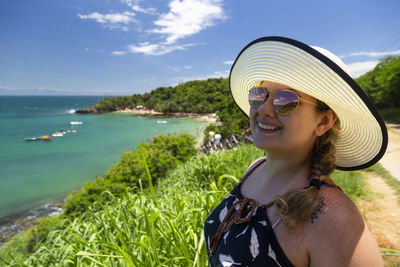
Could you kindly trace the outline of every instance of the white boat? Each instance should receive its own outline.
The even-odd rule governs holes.
[[[81,125],[84,123],[81,121],[72,121],[71,120],[70,125]]]
[[[23,140],[28,141],[37,141],[43,139],[40,137],[29,137],[31,138],[26,138]]]
[[[76,130],[74,129],[70,129],[66,131],[69,133],[76,133]]]
[[[63,135],[64,134],[60,132],[56,132],[51,135],[54,137],[62,137]]]
[[[167,122],[168,121],[162,120],[157,120],[157,124],[166,124]]]

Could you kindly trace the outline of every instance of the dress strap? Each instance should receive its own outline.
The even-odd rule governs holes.
[[[233,224],[239,224],[249,222],[253,215],[256,208],[256,201],[252,199],[248,198],[244,198],[236,201],[230,208],[227,213],[225,217],[219,226],[216,233],[212,238],[210,242],[210,257],[214,254],[218,246],[220,239],[225,233],[229,231],[229,230]],[[241,218],[242,210],[249,204],[251,204],[251,211],[247,214],[245,218]],[[234,214],[230,215],[235,209],[236,206],[239,206],[237,211]]]
[[[266,161],[266,157],[262,157],[254,161],[249,167],[246,172],[241,179],[239,183],[241,184],[245,183],[244,182],[251,173],[260,165],[264,162]]]

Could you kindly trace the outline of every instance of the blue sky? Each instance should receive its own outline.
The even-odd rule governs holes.
[[[227,77],[233,60],[246,44],[259,37],[273,35],[285,36],[299,40],[310,45],[324,47],[342,58],[356,77],[373,68],[381,58],[389,54],[400,55],[400,1],[396,0],[339,0],[335,1],[307,0],[286,1],[256,0],[156,0],[152,1],[138,0],[73,0],[65,1],[43,0],[32,1],[24,0],[1,0],[0,5],[0,95],[128,95],[146,92],[161,86],[172,86],[185,81],[213,77]]]

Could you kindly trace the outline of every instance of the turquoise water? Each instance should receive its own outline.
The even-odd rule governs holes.
[[[0,96],[0,217],[28,210],[64,197],[71,191],[80,187],[86,181],[102,175],[114,163],[118,161],[122,152],[134,149],[138,143],[159,134],[187,132],[199,137],[205,126],[205,122],[181,118],[163,118],[168,124],[156,124],[157,118],[141,117],[128,114],[116,114],[84,115],[72,113],[74,109],[85,108],[99,101],[101,97],[86,96],[44,97]],[[26,142],[23,138],[50,135],[61,128],[65,130],[70,129],[70,121],[82,121],[84,124],[73,126],[77,133],[68,133],[62,137],[52,137],[52,142],[40,141]]]

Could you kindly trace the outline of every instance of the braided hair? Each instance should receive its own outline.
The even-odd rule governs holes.
[[[299,227],[310,220],[312,213],[319,203],[319,199],[318,188],[314,186],[309,186],[309,187],[284,193],[276,196],[274,200],[274,205],[276,208],[278,216],[279,215],[286,226],[291,229]],[[310,163],[309,181],[317,179],[323,183],[328,184],[330,183],[329,175],[335,170],[335,142],[337,138],[340,127],[339,120],[336,120],[332,128],[322,135],[318,137],[311,152]],[[318,111],[321,112],[331,109],[326,104],[318,100]]]

